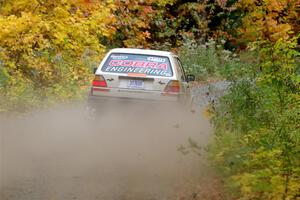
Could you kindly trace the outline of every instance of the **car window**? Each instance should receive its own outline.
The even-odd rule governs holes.
[[[180,78],[184,81],[186,81],[186,78],[184,70],[180,60],[178,57],[175,57],[176,63],[178,67],[180,75]]]
[[[173,75],[170,62],[168,57],[160,56],[149,55],[135,54],[117,53],[113,53],[109,55],[109,56],[101,69],[102,72],[109,72],[119,74],[127,74],[131,73],[144,74],[151,76],[172,77]]]

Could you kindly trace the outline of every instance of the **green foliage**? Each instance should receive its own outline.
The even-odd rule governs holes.
[[[211,39],[209,41],[201,45],[197,44],[194,40],[186,41],[184,44],[179,50],[179,54],[185,69],[186,73],[190,74],[194,74],[198,80],[219,79],[225,78],[228,80],[232,80],[236,77],[238,77],[240,72],[241,72],[241,68],[245,71],[249,69],[245,66],[246,64],[241,63],[240,60],[236,54],[228,50],[225,50],[223,46],[225,42],[224,39],[217,43],[215,40]]]
[[[297,60],[300,54],[295,49],[297,42],[297,38],[290,39],[279,39],[274,46],[266,41],[258,43],[261,61],[258,66],[252,64],[252,70],[248,73],[242,73],[237,79],[233,81],[230,90],[221,100],[215,111],[215,115],[213,121],[216,128],[216,139],[214,144],[210,148],[210,154],[212,159],[227,178],[226,181],[228,186],[237,191],[237,196],[243,199],[296,199],[300,194],[300,126],[300,102],[299,67]],[[255,77],[252,72],[256,72]]]
[[[212,39],[208,42],[204,45],[198,45],[195,43],[186,43],[179,53],[186,71],[186,73],[196,75],[197,79],[201,80],[205,80],[213,76],[218,76],[217,71],[221,64],[221,59],[218,54],[223,50],[217,49],[215,42]]]

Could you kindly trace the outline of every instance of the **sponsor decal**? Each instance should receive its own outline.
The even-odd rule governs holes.
[[[127,59],[128,57],[129,56],[117,55],[111,55],[111,58],[121,60]]]
[[[118,54],[116,55],[111,55],[106,62],[102,69],[102,71],[107,72],[119,73],[136,74],[143,74],[153,76],[165,76],[169,77],[173,75],[171,69],[170,64],[167,58],[139,55],[122,55]]]
[[[168,69],[168,65],[165,63],[151,62],[145,61],[127,60],[112,60],[109,62],[109,66],[128,67],[135,67],[144,68],[161,69],[166,70]]]
[[[155,57],[148,57],[147,60],[155,62],[166,62],[166,59],[165,58]]]
[[[105,69],[105,72],[109,72],[126,73],[137,73],[150,75],[157,76],[171,76],[171,75],[168,71],[161,69],[143,68],[132,67],[124,66],[110,66]]]

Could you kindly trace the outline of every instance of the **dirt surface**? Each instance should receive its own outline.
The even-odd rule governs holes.
[[[62,106],[48,110],[34,112],[20,116],[11,115],[0,117],[0,200],[7,200],[155,200],[198,199],[217,200],[221,199],[218,179],[213,176],[203,156],[192,154],[185,155],[177,149],[182,145],[188,145],[188,139],[191,138],[203,145],[207,144],[210,138],[211,130],[208,120],[199,113],[183,112],[175,109],[171,112],[162,106],[121,104],[114,105],[102,112],[97,117],[86,114],[85,105]]]

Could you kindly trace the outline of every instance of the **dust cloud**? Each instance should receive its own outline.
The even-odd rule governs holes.
[[[208,120],[199,113],[192,114],[182,109],[176,109],[164,105],[140,104],[122,102],[112,105],[100,105],[97,113],[88,112],[85,105],[78,104],[58,106],[54,108],[20,115],[0,115],[0,200],[127,200],[169,200],[182,199],[182,195],[189,196],[188,192],[182,189],[187,184],[199,183],[209,172],[205,159],[193,154],[185,155],[178,151],[179,145],[186,145],[189,137],[204,145],[209,141],[211,129]]]

